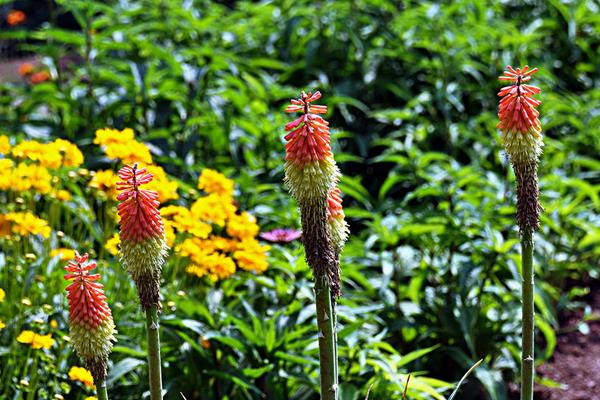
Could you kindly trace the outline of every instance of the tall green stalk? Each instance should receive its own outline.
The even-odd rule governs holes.
[[[522,353],[521,390],[521,400],[533,400],[534,376],[534,282],[533,257],[533,235],[532,230],[528,229],[522,233],[521,241],[522,259]]]
[[[146,310],[146,321],[148,345],[149,380],[151,400],[157,400],[162,399],[162,389],[161,366],[159,330],[159,321],[157,305],[155,303]]]
[[[316,309],[317,313],[317,323],[319,332],[320,374],[321,400],[338,400],[338,368],[335,319],[334,308],[331,297],[331,292],[327,276],[317,276],[315,280]]]
[[[100,380],[96,382],[96,386],[97,396],[98,400],[108,400],[107,388],[106,381],[104,380]]]

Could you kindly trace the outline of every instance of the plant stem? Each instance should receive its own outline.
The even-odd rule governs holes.
[[[316,276],[315,286],[317,321],[319,333],[320,369],[321,400],[338,400],[338,382],[336,337],[335,328],[335,316],[333,310],[330,287],[327,276]]]
[[[161,359],[160,356],[159,323],[157,305],[155,304],[146,310],[146,323],[147,327],[148,349],[149,377],[150,390],[151,400],[157,400],[162,399]]]
[[[534,282],[533,257],[533,233],[531,229],[527,229],[522,234],[521,240],[522,254],[522,360],[521,383],[521,400],[533,400],[534,374]]]
[[[96,383],[97,396],[98,400],[108,400],[107,387],[106,382],[103,378],[103,380],[98,380]]]

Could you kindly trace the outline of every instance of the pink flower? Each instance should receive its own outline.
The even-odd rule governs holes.
[[[279,228],[266,232],[261,233],[259,236],[263,239],[268,241],[273,242],[285,243],[293,241],[301,237],[301,231],[296,229],[282,228]]]

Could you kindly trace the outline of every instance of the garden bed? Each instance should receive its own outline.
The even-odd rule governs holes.
[[[560,334],[557,339],[557,347],[551,361],[538,368],[538,373],[543,377],[560,383],[563,387],[551,388],[538,386],[537,391],[540,399],[547,400],[585,400],[596,399],[600,397],[600,319],[600,291],[593,289],[587,303],[592,310],[591,314],[594,318],[587,318],[585,324],[590,330],[583,335],[580,328],[584,315],[583,311],[578,311],[565,316]]]

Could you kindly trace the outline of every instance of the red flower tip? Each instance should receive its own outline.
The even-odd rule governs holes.
[[[514,68],[509,65],[503,75],[499,77],[499,80],[512,82],[513,84],[502,88],[498,94],[502,98],[500,102],[498,115],[500,121],[497,127],[504,132],[510,132],[533,133],[537,138],[541,131],[541,124],[539,120],[539,113],[535,108],[542,102],[533,98],[532,96],[541,92],[538,87],[526,84],[531,79],[531,75],[538,71],[538,68],[529,69],[527,65],[522,68]]]
[[[301,116],[295,120],[285,125],[285,130],[290,132],[284,137],[287,142],[286,147],[286,160],[301,167],[313,161],[319,161],[332,156],[330,146],[330,140],[329,123],[317,114],[324,114],[328,111],[326,106],[309,104],[321,98],[321,93],[317,91],[313,94],[312,92],[306,93],[302,91],[300,99],[291,99],[291,105],[287,106],[285,111],[289,113],[298,112],[303,112]]]
[[[328,202],[327,215],[329,221],[332,221],[334,219],[339,219],[344,217],[344,213],[342,203],[341,190],[337,187],[335,187],[329,191],[327,202]]]
[[[66,289],[68,293],[67,297],[69,304],[69,319],[71,323],[83,324],[89,329],[93,329],[103,322],[107,319],[112,317],[111,311],[106,302],[106,297],[103,290],[103,285],[95,282],[101,278],[99,274],[90,275],[89,272],[96,267],[96,263],[91,263],[85,264],[88,258],[88,254],[80,255],[76,252],[75,259],[71,261],[63,268],[69,273],[65,275],[65,279],[74,281]]]
[[[157,192],[149,190],[139,189],[140,185],[148,183],[153,179],[153,175],[146,172],[146,168],[138,169],[136,163],[132,166],[126,165],[119,171],[118,175],[123,181],[117,182],[117,190],[122,192],[116,197],[121,202],[118,206],[118,211],[121,221],[121,240],[125,241],[129,240],[135,242],[142,240],[146,240],[152,237],[162,237],[164,233],[163,223],[158,210],[160,204]]]

